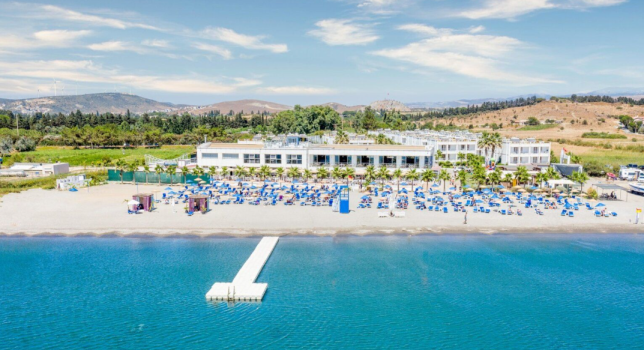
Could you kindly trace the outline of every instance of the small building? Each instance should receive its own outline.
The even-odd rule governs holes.
[[[40,177],[64,174],[69,173],[69,163],[15,163],[8,169],[0,170],[0,176],[36,177]]]
[[[209,209],[209,197],[206,195],[191,195],[188,199],[188,211],[191,212],[195,212],[199,211],[203,213],[205,213],[210,210]]]
[[[132,199],[137,201],[140,203],[139,206],[138,210],[142,210],[150,212],[154,209],[154,198],[153,194],[144,193],[140,193],[132,196]]]
[[[80,174],[82,175],[77,175],[69,176],[65,178],[56,180],[56,188],[59,190],[68,190],[75,187],[77,188],[86,186],[88,184],[88,180],[86,178],[85,174]]]

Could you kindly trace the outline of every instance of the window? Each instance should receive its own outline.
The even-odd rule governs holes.
[[[424,167],[427,168],[431,168],[432,166],[432,157],[424,157]]]
[[[392,167],[396,167],[396,157],[390,156],[379,156],[379,162],[380,166]]]
[[[265,157],[265,163],[268,164],[282,164],[282,156],[279,154],[266,154]]]
[[[260,155],[258,154],[244,154],[244,163],[247,164],[259,164],[260,162]]]
[[[222,155],[222,159],[239,159],[239,154],[223,153]]]
[[[218,153],[202,153],[202,158],[213,159],[218,159]]]
[[[357,161],[358,162],[358,166],[365,167],[370,165],[374,165],[374,157],[368,156],[358,156]]]
[[[351,156],[341,155],[336,155],[335,157],[335,161],[336,165],[351,165],[352,159],[352,157]]]
[[[328,165],[330,162],[330,156],[326,155],[313,155],[313,161],[315,165]]]
[[[402,164],[401,164],[403,168],[417,168],[419,165],[419,157],[411,157],[407,156],[409,157],[402,157]]]
[[[287,164],[302,164],[302,155],[287,155]]]

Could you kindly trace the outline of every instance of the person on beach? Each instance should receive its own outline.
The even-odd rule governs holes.
[[[467,216],[468,212],[466,208],[464,211],[465,212],[464,219],[464,224],[467,224]]]

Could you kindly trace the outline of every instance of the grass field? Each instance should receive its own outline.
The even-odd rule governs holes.
[[[632,164],[644,164],[644,155],[639,152],[633,152],[614,150],[608,150],[595,149],[579,155],[582,161],[596,161],[604,165],[609,165],[613,167],[617,167],[621,165]]]
[[[628,138],[624,135],[618,134],[614,134],[603,132],[585,132],[587,133],[583,133],[581,137],[584,138],[609,139],[626,139]]]
[[[132,149],[73,149],[69,147],[38,147],[36,151],[30,152],[24,152],[7,157],[5,157],[3,167],[18,162],[66,162],[73,166],[89,166],[104,160],[113,160],[122,158],[127,161],[131,161],[137,159],[143,159],[145,154],[149,154],[164,159],[172,159],[187,153],[191,153],[195,151],[195,146],[162,146],[161,148],[155,149],[136,148]]]
[[[516,130],[523,131],[535,131],[549,129],[554,128],[558,126],[557,124],[542,124],[538,125],[530,125],[522,127]]]
[[[0,197],[10,193],[15,193],[37,188],[48,189],[56,189],[56,179],[68,177],[70,174],[63,174],[63,175],[38,178],[23,179],[8,181],[0,181]],[[107,171],[94,171],[85,173],[87,177],[93,179],[92,183],[102,183],[107,181]]]

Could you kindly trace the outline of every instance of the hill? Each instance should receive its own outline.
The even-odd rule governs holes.
[[[385,110],[389,111],[394,110],[402,112],[410,112],[411,110],[410,108],[401,102],[393,100],[381,100],[370,103],[370,107],[375,110]]]
[[[80,110],[81,112],[90,113],[99,112],[126,113],[128,109],[132,113],[139,114],[154,111],[171,111],[179,107],[172,104],[160,102],[134,95],[118,93],[99,93],[97,94],[54,96],[29,99],[15,100],[8,100],[8,102],[4,102],[6,109],[25,114],[31,114],[39,112],[44,113],[61,113],[66,114]]]
[[[337,112],[341,114],[347,111],[353,112],[354,111],[358,111],[364,109],[365,106],[363,105],[348,106],[346,105],[334,102],[330,102],[328,103],[320,104],[320,106],[328,106],[335,110]]]
[[[243,100],[231,101],[226,101],[204,106],[192,106],[183,108],[178,112],[187,112],[193,114],[205,114],[211,111],[219,110],[221,114],[226,114],[231,110],[235,113],[243,112],[248,113],[252,112],[257,113],[267,112],[270,113],[276,113],[285,110],[293,109],[291,106],[279,104],[267,101],[248,99]]]

